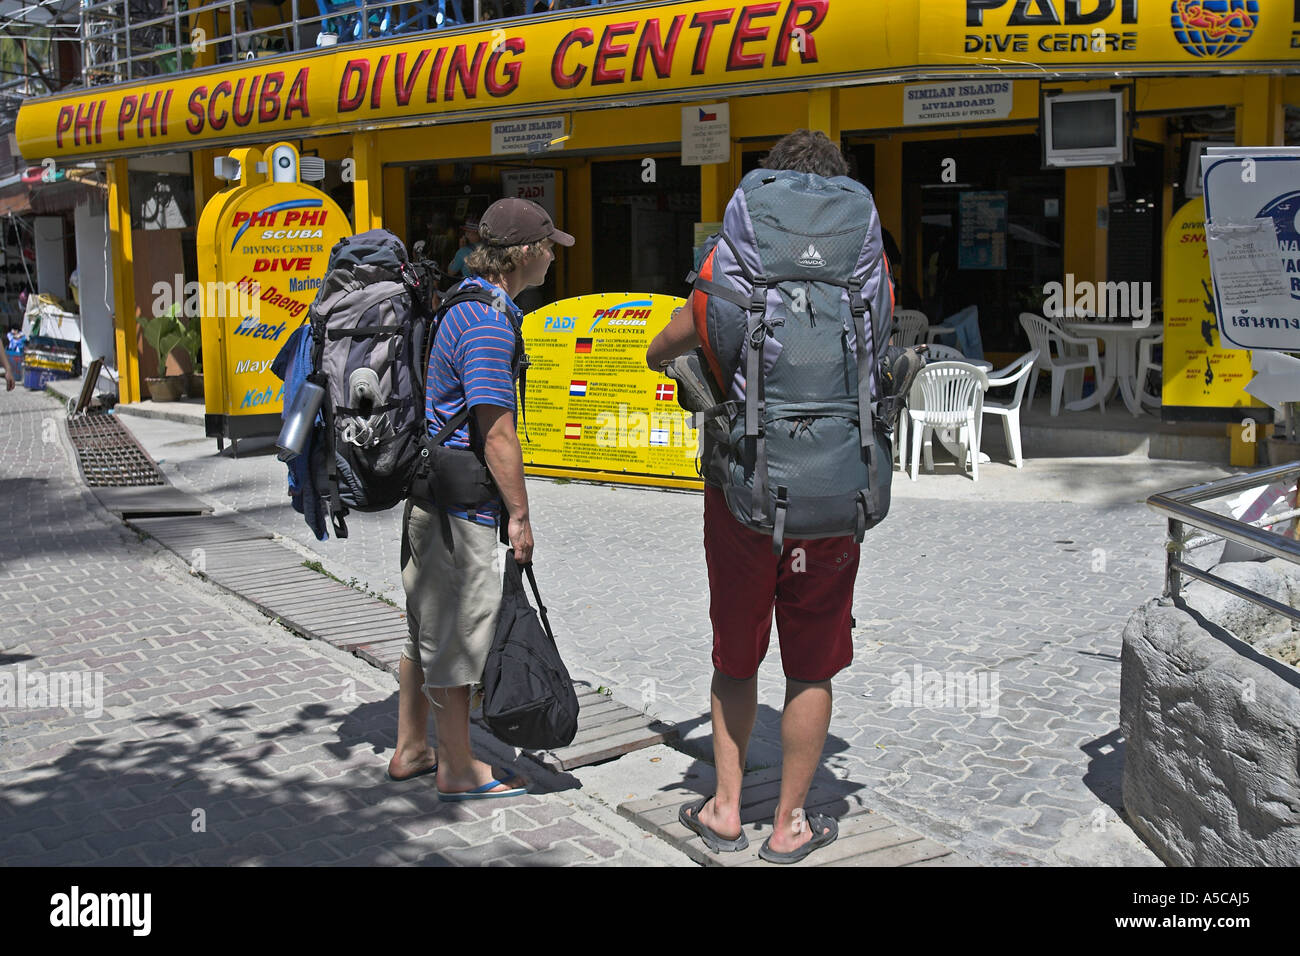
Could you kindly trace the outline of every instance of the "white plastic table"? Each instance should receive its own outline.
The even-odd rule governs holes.
[[[1115,323],[1084,321],[1068,321],[1061,323],[1068,333],[1080,337],[1095,337],[1105,343],[1105,353],[1102,359],[1102,381],[1098,382],[1093,394],[1086,398],[1066,405],[1068,410],[1084,410],[1108,398],[1117,384],[1125,405],[1135,417],[1143,414],[1137,380],[1137,348],[1141,339],[1159,334],[1160,329],[1154,326],[1136,327],[1131,323]]]

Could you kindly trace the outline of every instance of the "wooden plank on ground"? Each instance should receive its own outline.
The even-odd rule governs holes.
[[[543,763],[564,770],[595,763],[664,742],[676,736],[676,729],[657,722],[651,723],[647,717],[645,727],[631,730],[616,736],[600,738],[585,745],[573,746],[556,751],[547,752],[540,757]]]
[[[871,795],[858,785],[819,774],[804,805],[809,814],[820,812],[835,818],[840,832],[836,842],[816,851],[794,866],[854,866],[975,865],[950,849],[864,806]],[[695,833],[677,820],[681,805],[697,802],[702,794],[714,792],[714,778],[711,770],[679,787],[642,800],[619,804],[618,811],[644,829],[669,842],[705,866],[773,866],[760,858],[757,852],[771,832],[772,818],[779,794],[780,767],[745,775],[742,791],[742,827],[750,844],[745,851],[715,854],[707,849]]]

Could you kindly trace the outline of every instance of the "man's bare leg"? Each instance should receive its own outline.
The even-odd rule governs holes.
[[[429,746],[428,731],[429,702],[422,690],[424,675],[418,663],[402,656],[399,668],[399,700],[397,742],[394,754],[388,766],[388,772],[391,777],[400,780],[427,769],[437,762],[436,752]]]
[[[711,704],[714,758],[717,781],[714,799],[705,804],[699,815],[699,821],[725,839],[736,839],[741,832],[740,803],[745,758],[757,711],[757,676],[744,680],[731,679],[715,668],[711,688]]]
[[[787,679],[785,703],[782,719],[782,752],[783,756],[781,792],[769,846],[775,852],[789,852],[809,841],[813,835],[806,822],[797,833],[795,811],[802,810],[814,775],[820,763],[829,727],[831,712],[831,682],[805,683]]]
[[[432,699],[437,706],[435,720],[438,742],[439,766],[436,779],[438,790],[444,793],[461,793],[476,789],[495,779],[493,769],[487,764],[474,758],[472,753],[469,732],[470,687],[431,688]],[[504,790],[525,785],[525,781],[517,777],[490,791]]]

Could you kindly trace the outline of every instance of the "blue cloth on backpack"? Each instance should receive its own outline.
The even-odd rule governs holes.
[[[313,480],[311,463],[314,451],[315,427],[308,433],[302,452],[287,461],[289,492],[294,510],[300,513],[319,541],[328,540],[327,511],[324,498],[318,493]],[[271,371],[284,381],[282,416],[287,415],[297,394],[311,370],[311,354],[313,342],[309,325],[303,324],[292,333],[272,363]],[[320,424],[323,419],[319,412],[315,424]]]
[[[950,334],[943,334],[936,337],[936,343],[956,347],[966,358],[983,360],[984,356],[978,318],[978,306],[970,305],[944,320],[941,325],[954,328],[954,332]]]

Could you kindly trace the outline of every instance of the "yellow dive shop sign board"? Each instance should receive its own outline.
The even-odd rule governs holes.
[[[1206,241],[1203,198],[1192,199],[1175,212],[1165,232],[1163,247],[1163,283],[1164,319],[1162,417],[1167,421],[1186,420],[1239,421],[1244,412],[1228,410],[1264,407],[1243,389],[1254,376],[1249,352],[1223,345],[1218,331]]]
[[[330,251],[338,240],[353,233],[340,207],[324,193],[299,179],[299,156],[292,144],[278,143],[267,148],[261,159],[266,165],[265,180],[218,193],[208,205],[217,204],[211,215],[205,207],[198,236],[200,283],[218,293],[207,298],[219,306],[215,315],[205,310],[203,326],[205,364],[217,359],[219,389],[205,389],[210,436],[240,437],[279,433],[283,383],[271,370],[272,361],[295,330],[307,321],[307,313],[326,273]]]
[[[646,348],[685,300],[663,294],[607,293],[579,296],[554,303],[523,317],[523,336],[530,361],[527,384],[526,419],[518,425],[524,463],[531,474],[687,488],[703,487],[697,471],[697,432],[687,426],[688,415],[677,402],[675,382],[645,366]]]
[[[409,124],[430,116],[462,119],[575,109],[592,104],[720,96],[925,75],[955,74],[951,96],[996,98],[1008,77],[1041,75],[1040,65],[1102,75],[1173,67],[1214,72],[1270,64],[1293,70],[1300,47],[1300,11],[1292,0],[932,0],[759,0],[739,4],[713,0],[682,0],[647,6],[619,4],[466,29],[443,29],[406,39],[342,45],[310,54],[256,61],[247,67],[179,73],[171,80],[133,83],[27,101],[19,111],[14,134],[29,163],[66,156],[145,152],[172,144],[221,143],[289,138],[364,126]]]

